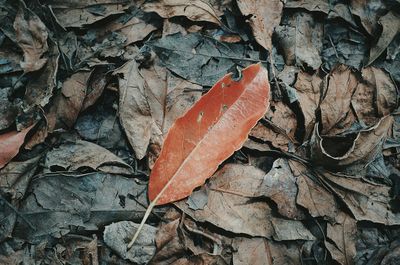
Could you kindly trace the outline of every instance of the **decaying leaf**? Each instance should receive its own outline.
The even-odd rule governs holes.
[[[378,25],[378,19],[381,14],[385,11],[385,5],[383,1],[379,0],[351,0],[350,2],[351,6],[351,10],[353,14],[359,17],[363,26],[368,33],[373,36],[376,33]]]
[[[164,18],[169,18],[177,16],[184,16],[193,21],[205,21],[221,25],[219,17],[213,7],[205,1],[197,0],[192,1],[180,0],[156,0],[158,1],[149,2],[143,5],[143,10],[147,12],[155,12]]]
[[[1,134],[0,137],[0,168],[2,168],[13,158],[17,155],[21,146],[23,145],[26,134],[32,129],[34,125],[30,125],[32,126],[26,128],[19,132],[17,131],[13,131]]]
[[[283,7],[283,3],[279,0],[270,0],[254,1],[256,0],[246,1],[240,0],[236,2],[241,12],[244,16],[249,16],[248,20],[252,29],[255,38],[258,43],[263,47],[271,52],[272,52],[272,35],[275,29],[279,24],[281,20],[282,11]]]
[[[20,7],[14,22],[14,27],[16,34],[16,39],[18,44],[24,52],[24,62],[21,62],[21,67],[25,73],[39,70],[44,66],[48,59],[43,54],[47,52],[48,48],[47,40],[48,36],[48,32],[46,27],[37,15],[27,9]]]

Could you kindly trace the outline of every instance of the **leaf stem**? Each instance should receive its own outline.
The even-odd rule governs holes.
[[[157,200],[155,200],[151,202],[148,207],[140,224],[133,237],[128,245],[127,249],[129,250],[132,246],[138,237],[145,223],[150,215],[153,208],[155,207]]]

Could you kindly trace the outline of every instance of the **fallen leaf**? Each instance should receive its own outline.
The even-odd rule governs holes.
[[[206,94],[183,116],[175,121],[174,125],[170,129],[165,139],[161,153],[152,170],[149,185],[149,198],[153,204],[163,204],[175,201],[190,195],[193,189],[201,184],[214,173],[220,163],[230,156],[233,152],[241,147],[246,139],[248,134],[251,129],[267,110],[269,105],[269,87],[266,70],[258,64],[247,67],[242,73],[242,80],[234,81],[230,74],[224,77],[214,85],[212,89]],[[220,135],[227,135],[223,140]],[[226,134],[227,130],[231,133]],[[196,178],[189,177],[196,176]]]
[[[360,178],[353,178],[345,175],[335,174],[327,172],[324,172],[321,177],[325,184],[329,186],[335,194],[346,206],[351,212],[357,221],[368,221],[381,224],[390,225],[400,225],[400,213],[395,213],[388,207],[390,199],[390,187],[366,181]]]
[[[311,68],[315,70],[319,68],[322,63],[320,56],[322,48],[322,24],[316,21],[309,13],[297,12],[283,20],[282,25],[276,28],[276,33],[280,46],[283,51],[286,65],[293,65],[298,66],[303,65]]]
[[[103,234],[104,239],[104,243],[108,246],[120,256],[125,259],[135,263],[136,264],[147,264],[155,253],[156,248],[155,243],[155,238],[157,229],[155,227],[148,225],[143,226],[144,231],[138,239],[136,245],[132,248],[128,250],[125,243],[128,240],[132,237],[135,230],[139,225],[135,223],[128,221],[122,221],[105,226]]]
[[[16,39],[18,44],[24,52],[24,62],[21,62],[21,67],[25,73],[36,71],[42,68],[47,62],[47,58],[43,58],[44,53],[47,52],[48,48],[47,40],[48,36],[48,32],[46,27],[43,23],[38,16],[28,9],[24,9],[21,5],[18,12],[14,22],[14,27],[16,34]]]
[[[311,159],[318,164],[324,165],[329,168],[338,169],[342,169],[349,166],[360,165],[360,170],[373,159],[381,151],[382,145],[392,124],[393,120],[392,116],[385,116],[375,125],[366,129],[362,129],[356,134],[344,136],[333,136],[329,137],[320,136],[318,129],[318,124],[315,126],[313,134],[310,141],[311,155]]]
[[[238,0],[237,4],[241,12],[245,17],[249,17],[248,21],[251,27],[255,38],[258,43],[268,51],[272,52],[272,36],[276,27],[280,24],[283,6],[283,4],[280,0],[276,0],[248,1]]]
[[[296,182],[299,181],[298,177],[293,174],[288,162],[284,159],[277,159],[274,163],[271,170],[264,176],[262,184],[254,189],[259,191],[259,194],[268,197],[276,203],[279,213],[284,216],[288,218],[296,220],[300,220],[305,219],[306,216],[303,210],[298,207],[296,203],[296,196],[300,195]]]
[[[273,216],[272,210],[267,202],[257,198],[265,195],[264,192],[260,192],[259,189],[263,189],[264,181],[264,173],[260,170],[251,166],[238,165],[234,164],[228,164],[215,173],[207,186],[208,192],[208,201],[203,210],[190,210],[186,203],[183,201],[175,203],[180,209],[197,221],[202,222],[208,222],[225,230],[239,234],[246,234],[252,236],[261,236],[274,239],[279,241],[284,240],[297,240],[295,239],[310,240],[314,238],[301,222],[293,220],[289,220]]]
[[[302,71],[298,73],[296,82],[294,85],[296,92],[300,109],[304,118],[304,139],[308,139],[312,133],[314,126],[317,121],[317,111],[320,105],[322,85],[323,85],[323,81],[317,74],[310,75]]]
[[[62,144],[57,148],[55,148],[47,153],[45,161],[45,166],[50,173],[53,167],[61,167],[69,171],[75,171],[81,168],[89,168],[107,173],[120,174],[124,174],[128,175],[133,173],[133,169],[121,159],[106,149],[93,143],[80,140],[73,143],[66,143]]]
[[[394,38],[400,31],[400,16],[393,11],[389,11],[386,15],[382,16],[379,20],[379,23],[382,25],[383,29],[378,41],[370,50],[369,60],[367,64],[368,65],[372,64],[383,52],[387,48]]]
[[[213,23],[221,26],[221,21],[212,6],[205,1],[198,0],[194,0],[189,2],[185,0],[158,0],[151,2],[145,3],[142,8],[146,12],[155,12],[159,15],[164,18],[169,18],[177,16],[184,16],[193,21],[205,21]]]
[[[201,87],[197,85],[190,83],[169,73],[165,67],[161,67],[155,64],[148,69],[139,69],[136,61],[131,61],[113,73],[122,75],[119,80],[120,98],[120,107],[119,112],[120,120],[128,137],[130,143],[135,152],[137,158],[142,159],[146,154],[150,143],[150,165],[153,164],[159,153],[153,150],[160,150],[164,136],[175,120],[186,112],[201,96]],[[193,91],[184,92],[185,88]],[[137,113],[133,117],[132,113]]]
[[[7,88],[7,87],[0,89],[0,114],[1,112],[0,121],[0,130],[3,130],[9,127],[13,124],[18,113],[18,109],[9,98],[9,96],[12,92],[12,91],[11,87]]]
[[[50,42],[48,58],[47,62],[42,70],[35,73],[35,77],[30,78],[26,88],[24,99],[25,104],[31,109],[35,108],[37,106],[43,107],[47,105],[50,99],[53,95],[53,90],[56,86],[56,77],[58,70],[58,66],[59,52],[57,47],[55,43]]]
[[[34,125],[30,125],[32,126],[26,128],[19,132],[17,131],[13,131],[1,134],[0,137],[0,168],[2,168],[15,157],[18,153],[21,146],[23,145],[26,134],[32,129]]]
[[[343,212],[341,212],[339,216],[335,219],[339,222],[334,224],[327,223],[327,234],[326,236],[328,239],[333,241],[333,243],[327,241],[325,242],[326,246],[330,253],[333,259],[341,264],[345,265],[349,265],[354,264],[354,260],[356,253],[356,248],[357,226],[356,221],[350,216]]]
[[[363,80],[360,81],[356,88],[351,100],[351,105],[354,110],[358,120],[369,126],[373,125],[378,122],[380,118],[391,113],[396,108],[397,102],[397,91],[394,84],[391,79],[383,70],[373,67],[367,67],[362,70],[362,74]]]
[[[355,75],[350,68],[344,65],[340,65],[331,71],[326,89],[320,105],[322,126],[323,126],[322,133],[333,135],[343,131],[349,127],[353,121],[351,118],[350,125],[347,119],[351,112],[350,109],[351,98],[358,83]]]
[[[320,185],[315,175],[310,172],[308,168],[296,161],[290,160],[289,164],[294,176],[296,179],[296,183],[298,187],[298,192],[296,196],[296,203],[301,206],[308,210],[311,216],[316,217],[326,217],[329,221],[334,221],[337,215],[340,211],[337,203],[333,194],[324,187]]]

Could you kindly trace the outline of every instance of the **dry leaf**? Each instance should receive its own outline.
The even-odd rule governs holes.
[[[0,135],[0,168],[2,168],[13,158],[17,155],[21,146],[23,145],[26,134],[32,129],[34,125],[30,125],[32,126],[26,128],[19,132],[17,131],[13,131],[5,133]]]
[[[24,62],[21,62],[21,67],[25,73],[39,70],[44,66],[47,61],[47,58],[43,58],[44,53],[47,52],[48,48],[47,40],[48,36],[48,32],[46,27],[40,19],[39,17],[29,10],[24,8],[20,7],[14,22],[14,27],[16,34],[16,39],[18,44],[24,52]]]
[[[146,12],[155,12],[159,15],[164,18],[169,18],[177,16],[184,16],[193,21],[205,21],[221,25],[221,22],[218,15],[211,5],[204,1],[198,0],[187,1],[185,0],[158,0],[156,1],[147,3],[143,5],[142,9]]]
[[[333,135],[343,131],[353,123],[353,118],[350,122],[346,119],[349,118],[351,98],[357,85],[357,78],[348,66],[343,65],[339,65],[331,71],[329,78],[329,82],[320,105],[322,125],[323,126],[322,133],[325,134]]]
[[[385,116],[375,125],[369,128],[360,130],[356,135],[338,136],[320,136],[318,129],[318,124],[315,126],[313,134],[310,141],[311,155],[311,159],[318,164],[324,165],[330,168],[341,168],[356,164],[363,166],[372,161],[381,150],[383,143],[392,124],[393,120],[392,116]]]
[[[249,22],[256,40],[260,45],[271,52],[272,52],[272,35],[275,29],[279,24],[281,20],[282,11],[283,7],[283,3],[279,0],[264,0],[260,1],[250,0],[238,0],[237,3],[239,8],[241,12],[244,16],[249,16]]]
[[[386,6],[383,1],[379,0],[351,0],[350,3],[351,4],[350,8],[353,14],[359,17],[363,26],[368,33],[372,36],[376,34],[378,26],[377,22],[380,15],[385,12]]]
[[[175,121],[167,135],[160,155],[151,173],[149,185],[149,199],[156,204],[164,204],[181,199],[189,195],[195,187],[199,186],[214,173],[218,166],[236,150],[242,146],[250,130],[267,110],[269,103],[269,87],[266,70],[259,64],[250,66],[242,71],[242,80],[234,81],[230,74],[224,77],[214,85],[212,89],[206,94],[183,116]],[[226,137],[221,138],[222,134]]]

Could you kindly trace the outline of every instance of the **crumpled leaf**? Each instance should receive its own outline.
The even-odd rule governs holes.
[[[218,81],[209,92],[205,95],[189,110],[172,125],[166,137],[159,157],[155,164],[151,173],[149,185],[149,199],[155,204],[164,204],[178,200],[190,195],[194,188],[203,184],[205,180],[211,176],[222,162],[242,146],[250,130],[265,113],[269,106],[269,86],[267,72],[259,63],[243,70],[241,80],[235,82],[229,74]],[[226,136],[221,138],[221,134]]]
[[[320,105],[322,126],[323,126],[322,133],[333,135],[350,127],[354,120],[354,118],[350,109],[351,98],[358,83],[355,75],[350,68],[344,65],[339,65],[331,71],[329,78],[328,84],[324,93],[324,96]]]
[[[34,125],[31,125],[31,126],[24,129],[19,132],[17,131],[11,131],[0,135],[0,168],[2,168],[15,157],[18,153],[21,146],[23,145],[26,134],[32,129]]]
[[[23,69],[25,73],[36,71],[40,69],[45,65],[47,61],[46,57],[43,58],[44,53],[46,53],[48,49],[47,39],[48,37],[48,32],[46,27],[37,15],[35,15],[31,10],[25,9],[21,6],[18,12],[14,22],[14,27],[16,34],[16,40],[18,44],[24,52],[24,60],[21,64],[21,68]]]
[[[128,175],[133,173],[133,169],[121,159],[106,149],[93,143],[80,140],[75,141],[77,142],[69,142],[61,144],[58,148],[55,148],[47,153],[45,161],[45,166],[50,172],[53,166],[61,167],[69,171],[75,171],[85,167],[107,173],[120,174],[126,174]]]
[[[158,0],[151,2],[145,3],[142,8],[146,12],[155,12],[159,15],[164,18],[169,18],[179,16],[184,16],[193,21],[205,21],[213,23],[218,25],[222,25],[219,17],[213,7],[205,1],[197,0],[188,1],[184,0]]]
[[[366,129],[362,129],[356,134],[344,136],[320,136],[318,129],[318,124],[315,126],[313,134],[310,141],[311,158],[315,163],[323,165],[329,168],[342,169],[342,170],[346,167],[358,165],[360,170],[365,169],[364,166],[373,160],[375,157],[381,150],[383,143],[392,124],[393,120],[392,116],[385,116],[375,125]]]
[[[309,13],[297,12],[283,21],[283,25],[276,28],[276,32],[279,43],[283,51],[286,65],[302,65],[310,67],[313,69],[318,69],[322,63],[320,56],[322,48],[322,24],[316,21]]]
[[[208,202],[203,210],[191,211],[184,201],[174,203],[182,210],[197,221],[202,222],[206,221],[223,229],[231,232],[253,236],[261,236],[269,238],[273,237],[276,240],[294,240],[299,239],[312,241],[313,237],[301,222],[297,221],[278,218],[273,216],[271,208],[265,201],[253,199],[250,199],[264,194],[259,194],[258,187],[262,186],[264,179],[264,175],[262,171],[251,166],[247,166],[234,164],[228,164],[215,174],[208,185]],[[231,178],[235,181],[230,182]]]
[[[241,66],[246,66],[253,62],[259,62],[258,53],[251,50],[249,47],[237,44],[227,43],[222,43],[197,33],[191,33],[184,36],[179,33],[156,40],[152,41],[146,43],[158,56],[163,64],[170,70],[188,81],[205,86],[212,86],[225,74],[233,68],[237,64]]]
[[[108,246],[120,256],[123,258],[135,263],[136,264],[147,264],[155,253],[156,248],[155,243],[155,238],[157,229],[155,227],[148,225],[143,226],[144,231],[138,239],[137,244],[128,250],[127,250],[125,241],[130,239],[135,231],[139,225],[135,223],[128,221],[120,221],[122,222],[113,223],[109,225],[105,226],[103,234],[105,244]]]
[[[388,13],[379,19],[379,23],[381,24],[383,29],[378,41],[375,45],[371,48],[369,58],[367,65],[369,65],[377,59],[389,45],[397,34],[400,32],[400,16],[393,11],[389,11]]]
[[[255,38],[258,43],[263,47],[271,52],[272,52],[272,35],[275,29],[279,24],[281,19],[283,4],[280,0],[265,0],[259,1],[251,0],[253,1],[246,0],[248,1],[238,0],[237,4],[242,14],[247,17],[248,15],[248,21],[252,29]]]

